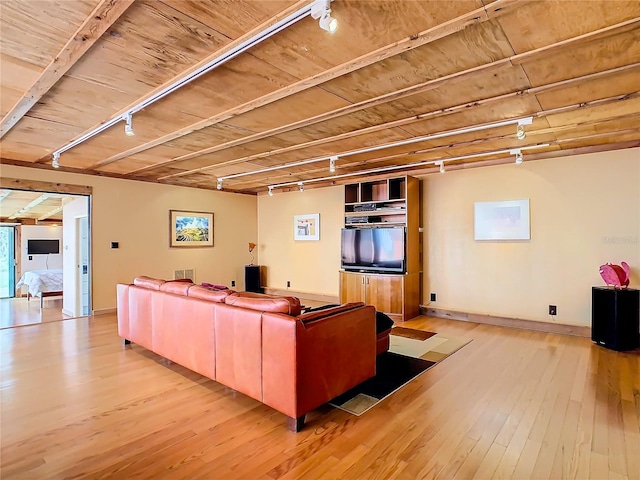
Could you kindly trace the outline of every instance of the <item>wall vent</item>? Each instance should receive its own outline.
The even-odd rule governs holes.
[[[192,280],[192,282],[195,282],[195,269],[185,269],[184,272],[184,277],[182,278],[187,278]]]
[[[195,281],[195,269],[183,269],[179,270],[175,270],[174,273],[174,279],[186,279],[184,278],[191,279],[194,283]]]

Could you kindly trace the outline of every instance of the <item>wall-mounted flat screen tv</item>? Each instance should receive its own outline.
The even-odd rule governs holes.
[[[27,255],[52,254],[60,254],[60,239],[27,239]]]
[[[390,272],[405,273],[405,231],[403,227],[381,227],[379,228],[343,228],[341,235],[341,266],[344,270]]]

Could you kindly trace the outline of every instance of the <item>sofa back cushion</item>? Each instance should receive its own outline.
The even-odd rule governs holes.
[[[140,277],[135,277],[133,283],[137,286],[153,290],[159,290],[161,285],[165,284],[165,280],[157,279],[151,277],[145,276],[138,276]]]
[[[302,314],[297,316],[297,319],[301,321],[303,324],[309,322],[313,321],[357,308],[364,306],[364,302],[351,302],[353,303],[348,303],[318,310]]]
[[[226,304],[263,312],[282,313],[297,317],[301,312],[301,306],[300,301],[297,297],[281,296],[272,296],[263,294],[247,292],[237,292],[230,295],[224,299]]]
[[[219,303],[223,303],[226,297],[235,292],[232,290],[220,290],[212,288],[196,285],[194,285],[189,288],[187,296]]]
[[[181,281],[167,281],[160,286],[159,290],[169,293],[186,296],[191,286],[195,285],[189,282]]]

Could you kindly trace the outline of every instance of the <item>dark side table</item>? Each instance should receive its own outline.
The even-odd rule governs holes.
[[[592,287],[592,340],[599,345],[618,351],[633,350],[640,347],[640,290],[634,289],[615,289],[611,287]]]

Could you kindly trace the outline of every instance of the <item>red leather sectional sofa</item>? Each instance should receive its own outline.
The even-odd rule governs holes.
[[[132,285],[117,284],[118,332],[126,343],[133,342],[166,358],[266,404],[289,417],[289,429],[299,431],[303,426],[307,413],[369,378],[375,375],[377,344],[388,343],[388,338],[376,341],[375,308],[359,303],[346,304],[314,312],[302,313],[299,300],[294,297],[279,297],[227,290],[215,290],[185,282],[164,281],[147,277],[137,277]]]

